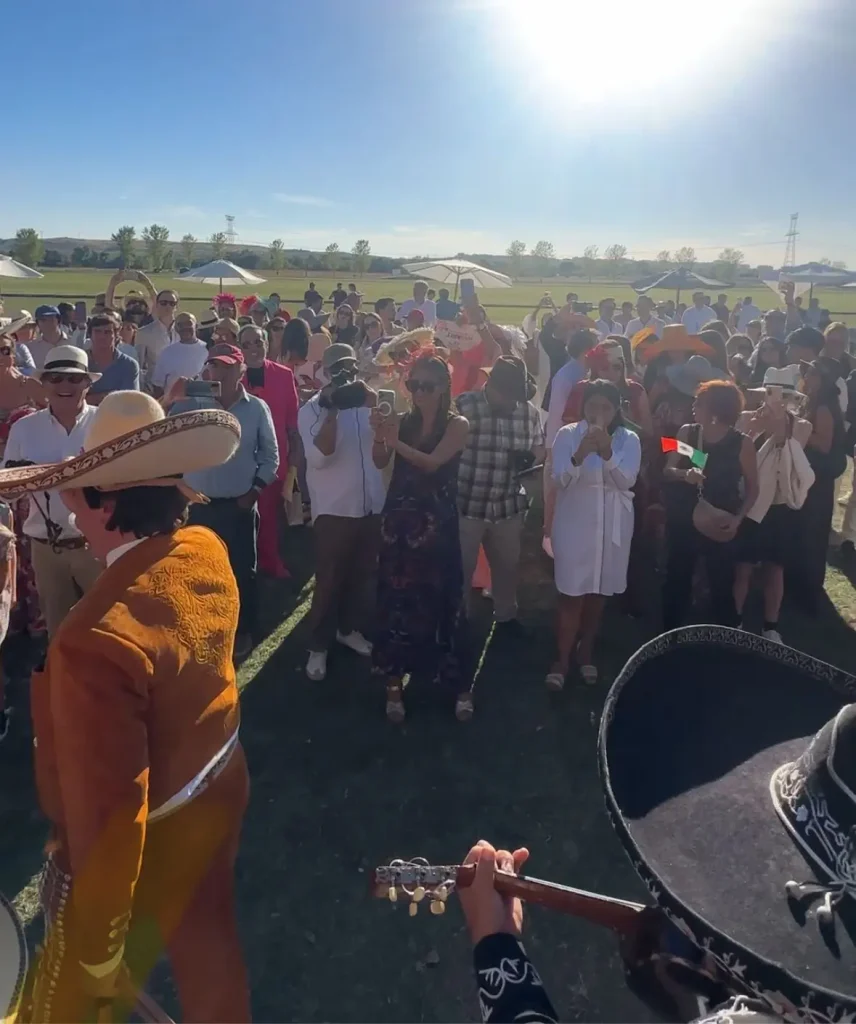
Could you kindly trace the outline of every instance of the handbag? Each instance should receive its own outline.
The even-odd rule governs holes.
[[[732,519],[731,513],[716,507],[703,497],[700,485],[698,499],[692,513],[692,522],[695,529],[706,538],[719,543],[724,543],[734,538],[723,534],[723,529]],[[702,449],[701,425],[698,425],[695,447]]]

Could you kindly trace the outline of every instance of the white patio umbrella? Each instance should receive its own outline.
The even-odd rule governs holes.
[[[815,262],[810,262],[805,264],[789,268],[782,268],[779,277],[779,281],[790,281],[795,283],[795,293],[799,294],[807,290],[812,294],[814,286],[832,286],[845,285],[856,280],[856,273],[836,268],[826,264]]]
[[[0,254],[0,277],[5,277],[21,279],[28,279],[43,278],[43,274],[21,263],[9,256]]]
[[[223,259],[218,259],[204,265],[177,276],[177,281],[191,280],[197,283],[214,285],[218,284],[221,291],[224,285],[233,286],[241,286],[264,284],[266,279],[259,277],[231,262]]]
[[[425,278],[443,284],[455,284],[455,299],[461,277],[472,278],[477,288],[512,288],[512,281],[510,277],[466,260],[452,259],[441,259],[413,263],[404,265],[404,270],[413,275]]]

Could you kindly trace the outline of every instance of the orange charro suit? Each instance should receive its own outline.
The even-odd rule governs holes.
[[[249,996],[234,912],[234,865],[249,788],[246,761],[237,739],[239,701],[232,656],[238,613],[238,593],[224,544],[206,528],[186,527],[170,535],[147,538],[120,556],[73,608],[51,642],[44,672],[35,674],[32,685],[36,775],[41,807],[53,825],[54,839],[45,872],[47,933],[34,984],[32,1015],[34,1021],[93,1019],[92,979],[109,977],[124,957],[136,985],[142,985],[163,950],[168,951],[185,1021],[249,1021]]]

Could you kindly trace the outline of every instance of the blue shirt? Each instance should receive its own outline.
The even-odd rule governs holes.
[[[436,308],[437,318],[450,321],[454,321],[460,309],[458,304],[448,299],[437,299]]]
[[[270,409],[264,401],[248,393],[241,386],[239,396],[228,410],[240,422],[241,436],[237,450],[227,462],[219,466],[185,474],[185,480],[194,489],[211,498],[237,498],[249,491],[257,478],[267,485],[275,480],[279,463],[279,452]],[[170,410],[170,415],[200,409],[217,409],[223,407],[213,399],[189,398],[175,403]]]
[[[117,350],[114,355],[113,361],[105,367],[99,368],[93,362],[91,351],[89,355],[89,368],[94,372],[100,372],[103,376],[90,387],[90,394],[103,394],[123,390],[139,390],[140,369],[139,364],[135,359]]]

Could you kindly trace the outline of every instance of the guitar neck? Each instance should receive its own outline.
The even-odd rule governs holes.
[[[535,904],[575,916],[622,934],[638,928],[638,915],[645,908],[642,904],[613,898],[571,887],[522,875],[518,876],[497,872],[494,876],[494,888],[504,895],[516,897],[530,904]],[[475,872],[474,866],[461,866],[457,872],[456,886],[465,888],[472,884]]]

